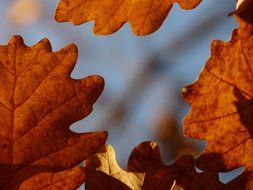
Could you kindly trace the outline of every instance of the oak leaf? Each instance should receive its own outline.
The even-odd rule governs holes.
[[[22,183],[29,178],[39,173],[64,171],[77,165],[95,152],[104,144],[107,137],[107,132],[99,132],[78,134],[69,130],[69,126],[73,123],[87,116],[92,110],[92,106],[99,96],[103,89],[104,83],[102,78],[97,76],[90,76],[80,80],[73,79],[69,76],[77,60],[77,49],[75,45],[70,45],[56,52],[52,52],[50,43],[46,38],[32,47],[27,47],[20,36],[14,36],[7,45],[0,46],[0,154],[0,189],[16,189]]]
[[[252,118],[253,109],[253,26],[237,17],[239,24],[239,28],[233,31],[232,38],[229,42],[224,42],[217,40],[213,41],[211,47],[211,57],[207,62],[197,81],[193,84],[184,88],[183,93],[184,98],[192,107],[184,121],[184,129],[187,136],[194,138],[207,140],[208,144],[201,156],[199,157],[197,166],[204,171],[229,171],[245,165],[245,172],[252,176],[253,166],[253,116]],[[253,177],[247,177],[248,181],[248,188],[253,189]]]
[[[107,145],[96,154],[87,160],[85,166],[85,181],[86,189],[99,190],[115,190],[119,188],[129,190],[127,189],[141,190],[139,189],[148,190],[162,190],[174,188],[174,189],[178,188],[190,190],[203,189],[207,190],[216,188],[217,190],[225,186],[219,181],[217,173],[197,173],[195,169],[195,162],[192,156],[188,155],[185,155],[181,157],[173,164],[169,166],[164,165],[161,160],[159,148],[155,142],[143,142],[135,148],[132,152],[128,162],[128,166],[126,171],[120,168],[116,161],[114,150],[110,145]]]
[[[115,190],[120,189],[129,190],[131,189],[136,190],[141,188],[144,178],[144,173],[140,173],[128,172],[120,168],[116,160],[114,149],[110,145],[106,145],[105,147],[100,150],[97,154],[91,157],[85,161],[85,188],[88,190]]]
[[[137,35],[147,35],[154,32],[160,27],[167,16],[174,3],[178,3],[183,9],[191,9],[197,6],[201,1],[201,0],[134,0],[61,0],[56,10],[55,19],[59,22],[63,22],[70,21],[75,25],[79,25],[86,22],[90,21],[95,20],[94,30],[93,30],[95,34],[100,34],[104,35],[113,33],[120,29],[124,23],[129,21],[131,25],[133,33]]]

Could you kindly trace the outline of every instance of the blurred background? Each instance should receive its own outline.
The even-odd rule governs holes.
[[[79,49],[79,57],[78,62],[72,74],[72,78],[81,78],[88,75],[97,74],[104,77],[106,84],[104,92],[94,107],[92,114],[83,120],[76,123],[71,126],[72,131],[81,132],[103,130],[109,130],[109,137],[107,142],[115,148],[118,161],[123,168],[126,166],[131,150],[142,141],[156,141],[159,145],[164,162],[169,164],[182,154],[199,155],[206,143],[202,141],[189,139],[183,136],[182,120],[191,107],[182,101],[181,92],[182,87],[195,81],[210,54],[210,41],[216,39],[229,40],[231,32],[236,26],[235,20],[227,15],[235,6],[235,0],[204,0],[196,9],[189,11],[181,10],[176,3],[160,29],[152,35],[141,37],[137,37],[132,34],[128,23],[121,30],[111,36],[95,36],[92,32],[93,22],[76,27],[68,23],[59,24],[54,21],[54,11],[59,0],[0,0],[0,10],[2,14],[0,22],[0,44],[6,44],[13,34],[22,35],[27,45],[32,45],[44,38],[48,38],[51,42],[54,52],[70,43],[75,43]],[[241,168],[231,172],[219,175],[222,182],[227,182],[240,173]]]

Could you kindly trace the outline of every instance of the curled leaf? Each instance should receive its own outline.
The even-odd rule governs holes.
[[[129,21],[131,25],[133,33],[137,35],[147,35],[154,32],[160,27],[167,16],[174,3],[178,3],[183,9],[191,9],[197,6],[202,0],[143,0],[85,0],[61,0],[57,8],[55,15],[55,19],[59,22],[64,22],[69,21],[76,25],[79,25],[86,22],[90,21],[95,20],[94,31],[95,34],[103,34],[101,35],[111,34],[115,32],[121,28],[123,24]]]

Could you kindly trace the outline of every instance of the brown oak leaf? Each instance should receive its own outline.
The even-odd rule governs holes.
[[[167,16],[174,3],[178,3],[183,9],[191,9],[197,6],[201,1],[201,0],[134,0],[61,0],[57,8],[55,15],[55,19],[59,22],[63,22],[70,21],[75,25],[79,25],[86,22],[90,21],[95,20],[94,31],[95,34],[100,34],[104,35],[113,33],[120,29],[124,23],[129,21],[131,25],[133,33],[137,35],[147,35],[159,29],[163,22]]]
[[[193,84],[184,88],[183,93],[184,98],[192,107],[184,121],[184,129],[187,136],[194,138],[207,140],[208,144],[201,156],[199,157],[197,166],[204,171],[229,171],[244,165],[248,174],[253,171],[253,80],[253,25],[247,23],[238,17],[239,28],[233,31],[232,38],[229,42],[224,42],[217,40],[213,41],[211,47],[211,57],[207,62],[197,81]],[[249,177],[248,188],[253,189],[252,178]]]
[[[192,156],[188,155],[185,155],[181,157],[173,164],[169,166],[164,165],[161,160],[159,148],[155,142],[143,142],[136,147],[132,152],[128,162],[128,166],[126,171],[120,168],[116,161],[114,150],[110,145],[107,145],[96,154],[87,160],[85,166],[85,181],[86,189],[91,190],[114,190],[121,188],[121,189],[146,190],[167,190],[172,188],[176,189],[198,190],[202,189],[207,190],[217,188],[215,189],[220,189],[225,186],[219,181],[217,173],[197,173],[195,167],[195,162]]]
[[[47,172],[36,175],[30,178],[26,181],[20,185],[20,190],[35,190],[40,189],[53,190],[57,189],[72,190],[76,189],[82,185],[84,181],[84,172],[82,167],[77,166],[73,168],[62,172]]]
[[[57,172],[72,168],[97,151],[104,144],[107,137],[107,132],[99,132],[78,134],[70,131],[69,126],[73,123],[87,116],[92,110],[92,106],[102,92],[104,84],[103,79],[97,76],[90,76],[80,80],[71,79],[70,74],[77,60],[77,50],[76,46],[72,44],[56,52],[52,52],[50,43],[46,38],[32,47],[27,47],[20,36],[14,36],[7,45],[0,46],[0,154],[0,189],[16,189],[23,182],[34,175],[44,172]]]

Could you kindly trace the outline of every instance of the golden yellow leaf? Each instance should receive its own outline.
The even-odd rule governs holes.
[[[106,145],[105,147],[100,150],[97,154],[86,160],[85,165],[86,166],[85,171],[85,182],[86,182],[85,186],[87,190],[112,189],[110,190],[123,189],[131,189],[136,190],[141,188],[144,178],[144,174],[140,173],[128,172],[121,169],[116,160],[114,149],[110,145]]]
[[[90,76],[80,80],[73,79],[69,76],[77,60],[77,50],[76,46],[72,44],[56,52],[52,52],[50,42],[46,39],[31,47],[27,47],[20,36],[14,36],[7,45],[0,46],[0,154],[0,189],[15,189],[23,182],[32,176],[44,172],[53,172],[62,171],[73,167],[77,165],[83,160],[96,152],[104,144],[107,137],[107,132],[101,132],[78,134],[69,130],[69,126],[73,123],[87,116],[92,110],[92,106],[99,96],[103,89],[104,83],[102,78],[97,76]]]
[[[191,9],[197,6],[201,1],[201,0],[134,0],[61,0],[57,8],[55,15],[55,19],[59,22],[64,22],[69,21],[76,25],[79,25],[86,22],[90,21],[95,20],[94,31],[95,34],[103,34],[101,35],[111,34],[115,32],[121,28],[123,24],[129,21],[131,25],[133,32],[137,35],[147,35],[154,32],[160,27],[167,16],[174,3],[178,3],[183,9]]]

